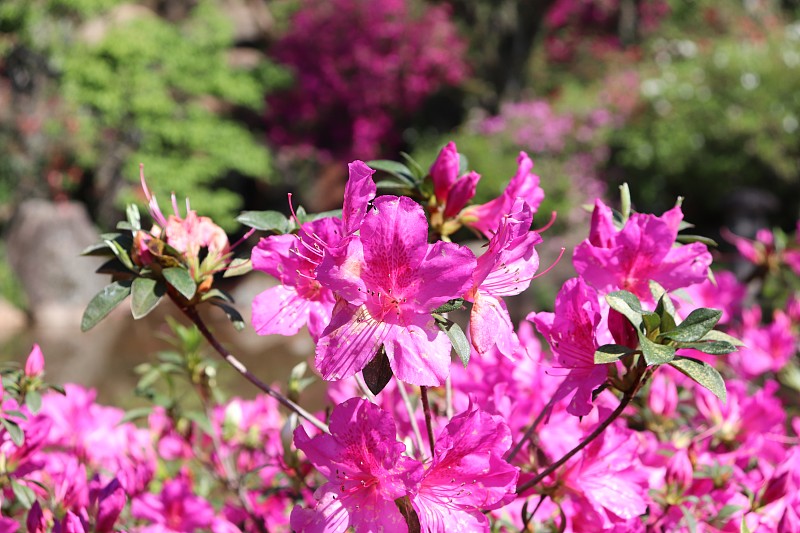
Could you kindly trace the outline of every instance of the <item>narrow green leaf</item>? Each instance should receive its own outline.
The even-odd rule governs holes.
[[[373,160],[367,162],[367,165],[375,170],[381,171],[391,175],[403,182],[408,186],[413,188],[416,184],[412,171],[405,165],[396,161],[386,160]]]
[[[684,505],[680,505],[679,507],[682,513],[688,529],[689,533],[697,533],[697,521],[693,513]]]
[[[124,264],[117,257],[113,257],[98,267],[95,273],[100,274],[107,274],[114,275],[118,274],[129,275],[133,272]]]
[[[245,323],[243,318],[239,312],[234,308],[232,306],[218,300],[210,300],[209,303],[218,307],[224,311],[226,315],[229,319],[234,327],[238,331],[242,331],[245,327]]]
[[[619,186],[621,202],[621,210],[622,220],[623,224],[626,223],[630,216],[631,210],[631,198],[629,186],[628,186],[627,182]]]
[[[145,418],[150,415],[152,411],[152,407],[143,407],[139,408],[133,409],[127,411],[124,416],[120,420],[117,425],[120,425],[140,419]]]
[[[15,479],[11,479],[11,486],[16,502],[21,504],[26,509],[30,509],[37,500],[36,496],[33,490]]]
[[[393,374],[387,354],[383,346],[381,346],[377,353],[364,368],[362,372],[363,377],[368,389],[376,396],[382,391],[392,378]]]
[[[446,322],[436,321],[440,329],[445,332],[450,340],[453,347],[465,368],[466,368],[470,359],[471,351],[471,346],[464,333],[459,325],[445,318]]]
[[[30,410],[34,414],[38,413],[41,408],[42,403],[42,399],[41,395],[38,391],[32,390],[26,393],[25,398],[25,404]]]
[[[88,256],[105,256],[114,255],[112,250],[105,240],[102,242],[97,243],[87,246],[79,255]]]
[[[201,298],[201,301],[210,301],[212,304],[214,299],[218,299],[228,303],[234,303],[234,299],[226,292],[216,288],[213,288],[205,293]]]
[[[4,426],[10,437],[13,443],[18,447],[23,445],[25,437],[24,433],[20,427],[16,422],[9,419],[4,418],[0,418],[0,422]]]
[[[120,303],[131,293],[131,280],[125,280],[111,283],[94,296],[84,312],[81,323],[81,330],[85,332],[93,327],[104,318]]]
[[[732,344],[726,341],[703,341],[699,342],[681,342],[677,344],[677,348],[689,348],[713,355],[722,355],[731,353],[737,351],[737,348]]]
[[[405,183],[387,179],[376,182],[376,186],[378,189],[399,190],[408,190],[412,187]]]
[[[661,304],[665,310],[674,317],[676,314],[676,310],[672,301],[666,289],[657,282],[653,280],[649,280],[649,288],[654,300],[659,303],[662,300]]]
[[[731,344],[736,347],[741,347],[745,344],[740,340],[730,335],[717,330],[711,330],[702,337],[701,341],[722,341],[727,342]]]
[[[627,355],[633,353],[633,350],[625,346],[616,344],[608,344],[601,346],[595,351],[594,358],[594,364],[603,364],[612,363]]]
[[[298,212],[297,219],[302,223],[310,222],[324,218],[342,218],[342,209],[337,209],[318,213],[304,214],[301,216]]]
[[[628,291],[621,290],[610,293],[605,296],[606,300],[611,307],[625,316],[637,330],[641,330],[642,322],[642,310],[641,303],[637,297]]]
[[[710,391],[722,401],[725,402],[727,397],[725,384],[723,378],[716,369],[704,362],[693,358],[682,356],[677,356],[669,364],[696,382]]]
[[[117,240],[108,240],[105,241],[114,254],[126,267],[132,271],[137,271],[137,268],[132,261],[127,250],[130,249],[125,247]]]
[[[432,313],[440,314],[461,309],[464,303],[464,298],[456,298],[449,301],[432,311]]]
[[[688,244],[698,242],[710,247],[718,247],[718,243],[714,240],[705,236],[685,234],[679,234],[676,238],[676,242],[683,244]]]
[[[126,213],[127,221],[134,230],[141,230],[141,219],[140,214],[138,208],[135,204],[130,204],[127,206]]]
[[[195,423],[205,434],[209,435],[213,435],[213,428],[206,415],[202,413],[195,411],[189,411],[182,414],[188,420]]]
[[[162,273],[167,282],[188,300],[191,300],[194,296],[196,292],[196,284],[188,270],[180,267],[170,267],[162,270]]]
[[[673,346],[669,346],[658,344],[654,342],[641,333],[639,335],[640,346],[645,360],[648,366],[669,363],[675,356],[676,348]]]
[[[680,342],[692,342],[700,340],[705,335],[717,324],[722,314],[720,310],[704,308],[694,310],[687,316],[685,320],[678,325],[673,330],[665,332],[659,335],[659,338],[666,338]]]
[[[645,331],[648,333],[655,331],[659,328],[661,324],[661,320],[658,314],[651,312],[647,311],[643,311],[641,315],[642,317],[642,321],[645,327]]]
[[[131,309],[134,319],[138,319],[142,318],[151,312],[158,304],[165,292],[165,287],[163,283],[157,280],[149,278],[138,277],[133,280],[132,287]]]
[[[249,258],[234,258],[222,276],[225,278],[235,277],[247,274],[253,270],[252,263]]]
[[[291,222],[286,216],[279,212],[275,211],[244,211],[235,219],[242,224],[255,229],[265,231],[273,231],[277,233],[287,233],[292,226]]]
[[[406,162],[407,166],[412,173],[414,178],[417,182],[422,181],[427,173],[418,162],[414,159],[407,153],[401,151],[400,154]]]

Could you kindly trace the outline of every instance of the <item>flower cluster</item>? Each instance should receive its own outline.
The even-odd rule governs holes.
[[[298,209],[292,220],[266,217],[277,234],[263,238],[252,252],[252,264],[281,282],[254,300],[253,325],[261,333],[295,334],[305,325],[316,342],[315,370],[326,381],[329,406],[312,415],[297,404],[304,386],[305,363],[294,369],[285,394],[261,382],[216,341],[194,308],[201,300],[177,300],[198,331],[174,328],[190,351],[159,353],[160,365],[146,365],[145,378],[183,375],[197,394],[203,411],[188,411],[179,399],[152,394],[156,406],[143,415],[97,404],[94,393],[73,384],[47,393],[42,352],[35,346],[24,366],[3,369],[0,438],[0,531],[256,532],[261,531],[443,531],[542,530],[579,531],[800,531],[799,420],[795,417],[800,305],[793,294],[783,309],[762,308],[748,300],[749,289],[726,270],[710,274],[711,255],[705,243],[678,233],[686,225],[679,205],[658,216],[633,212],[624,186],[620,211],[596,200],[587,238],[572,251],[576,275],[561,286],[552,312],[534,311],[515,328],[504,299],[526,289],[539,268],[540,234],[529,228],[543,194],[529,158],[521,153],[517,172],[502,195],[484,205],[469,205],[478,175],[462,168],[454,145],[447,145],[428,171],[378,162],[414,193],[410,196],[378,195],[372,169],[360,161],[352,162],[341,216],[310,216]],[[204,336],[235,369],[266,393],[252,400],[222,399],[196,350]],[[477,258],[471,248],[450,241],[460,227],[487,241]],[[170,246],[181,263],[193,251]],[[784,259],[763,272],[791,266]],[[155,274],[141,266],[136,279]],[[451,364],[454,349],[463,364]],[[112,243],[135,245],[119,236]]]
[[[288,31],[272,47],[271,56],[294,71],[295,83],[290,89],[268,95],[268,135],[271,141],[281,146],[309,145],[325,155],[347,161],[356,157],[374,157],[399,144],[398,125],[418,110],[425,98],[444,86],[453,86],[464,80],[468,72],[464,60],[466,43],[458,36],[446,5],[424,5],[402,0],[388,0],[377,3],[361,0],[304,0],[293,17]]]

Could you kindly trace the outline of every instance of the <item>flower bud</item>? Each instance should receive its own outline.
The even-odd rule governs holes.
[[[33,348],[27,359],[24,369],[26,376],[33,377],[43,374],[44,368],[44,361],[42,352],[38,344],[34,344]]]

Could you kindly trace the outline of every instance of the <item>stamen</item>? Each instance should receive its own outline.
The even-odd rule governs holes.
[[[542,227],[540,229],[534,230],[538,233],[542,233],[548,230],[554,223],[556,221],[557,215],[556,211],[552,211],[550,220]]]

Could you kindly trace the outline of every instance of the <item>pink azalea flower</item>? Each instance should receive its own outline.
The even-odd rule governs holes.
[[[334,294],[316,280],[316,269],[322,258],[323,250],[318,241],[330,242],[341,237],[342,228],[341,219],[323,218],[303,225],[298,235],[284,234],[263,238],[253,250],[251,257],[254,269],[266,272],[277,278],[281,284],[256,295],[252,305],[252,321],[256,332],[261,335],[278,334],[290,336],[295,334],[307,324],[312,338],[317,339],[329,321],[334,304]]]
[[[582,451],[577,458],[573,458],[560,470],[556,472],[559,500],[567,499],[570,504],[564,507],[573,531],[598,531],[602,530],[629,531],[631,526],[630,521],[636,521],[646,512],[649,500],[647,496],[647,470],[639,461],[639,446],[631,431],[612,425]],[[544,443],[546,438],[557,438],[554,434],[565,429],[548,425],[539,437]]]
[[[544,198],[544,193],[539,184],[540,180],[538,176],[532,173],[533,163],[525,152],[520,152],[517,160],[518,164],[518,171],[510,181],[507,187],[500,196],[484,204],[471,206],[463,210],[460,216],[462,223],[474,228],[490,238],[497,230],[503,216],[509,213],[516,199],[520,197],[527,203],[534,214]]]
[[[708,275],[708,268],[712,259],[705,245],[699,242],[681,246],[674,246],[683,213],[677,206],[658,217],[648,214],[633,213],[620,232],[614,225],[611,209],[596,199],[589,237],[575,249],[573,259],[576,272],[602,294],[621,289],[627,290],[644,300],[651,300],[649,281],[654,280],[670,291],[704,281]]]
[[[329,217],[303,224],[297,235],[275,235],[262,239],[252,251],[253,267],[277,278],[281,284],[257,295],[252,304],[253,325],[259,335],[278,334],[290,336],[295,334],[306,324],[312,337],[316,341],[329,322],[334,305],[334,293],[317,280],[317,269],[327,254],[329,263],[339,265],[344,259],[347,244],[358,230],[366,214],[369,203],[375,196],[376,187],[372,179],[374,171],[361,161],[354,161],[349,166],[349,179],[346,186],[341,220]]]
[[[600,307],[596,291],[584,283],[583,278],[572,278],[564,283],[556,299],[554,313],[531,313],[527,318],[533,321],[539,331],[549,343],[556,357],[554,366],[569,370],[568,374],[556,392],[554,401],[558,401],[568,396],[573,395],[566,411],[576,416],[586,416],[592,409],[591,393],[606,380],[609,365],[595,365],[594,354],[599,345],[596,338],[596,331],[601,320]]]
[[[728,355],[728,363],[744,378],[753,378],[770,371],[777,372],[782,369],[798,350],[798,340],[793,330],[791,321],[787,314],[779,310],[774,311],[772,322],[765,325],[760,324],[762,316],[760,307],[754,307],[742,312],[743,323],[741,331],[738,335],[744,344],[738,351]]]
[[[468,201],[474,197],[480,176],[474,171],[459,177],[460,159],[455,143],[451,141],[439,153],[430,170],[430,175],[433,182],[435,199],[440,206],[444,206],[443,215],[445,219],[453,218],[464,208]]]
[[[148,246],[152,237],[159,238],[183,254],[193,276],[196,281],[225,268],[229,259],[230,246],[226,233],[208,217],[199,216],[190,207],[188,199],[186,201],[186,217],[180,217],[176,196],[172,196],[173,214],[165,217],[160,208],[155,196],[151,194],[144,177],[143,165],[140,165],[140,181],[149,206],[149,210],[155,224],[149,234],[145,232],[138,232],[136,238],[138,261],[146,266],[154,260],[152,253]],[[204,259],[200,259],[201,249],[205,249],[207,253]]]
[[[539,258],[533,246],[542,242],[541,237],[535,232],[530,230],[533,214],[529,206],[521,198],[517,198],[508,214],[502,217],[497,231],[491,238],[486,252],[477,259],[477,266],[473,274],[473,286],[466,298],[473,302],[470,318],[470,336],[472,344],[478,354],[483,355],[494,345],[506,356],[511,357],[519,343],[502,296],[517,295],[528,287],[539,265]]]
[[[24,369],[25,375],[31,377],[41,375],[44,371],[45,364],[42,352],[38,344],[34,344],[33,348],[30,353],[26,361]]]
[[[193,494],[192,484],[184,474],[165,482],[159,494],[145,493],[134,499],[131,506],[131,515],[135,518],[147,521],[151,524],[138,530],[141,533],[193,532],[199,529],[209,529],[216,517],[212,507],[206,500]]]
[[[470,406],[467,411],[454,417],[437,437],[433,459],[412,499],[422,530],[431,533],[443,533],[447,531],[489,531],[489,521],[482,511],[500,508],[515,498],[515,489],[519,471],[504,460],[503,456],[511,446],[511,432],[500,416],[494,416]]]
[[[95,533],[110,533],[113,529],[116,522],[125,505],[127,498],[124,490],[118,480],[114,478],[104,486],[98,479],[94,479],[90,483],[89,495],[90,505],[94,515]]]
[[[423,208],[407,197],[382,196],[374,201],[374,210],[368,212],[360,228],[360,235],[349,240],[343,262],[325,261],[318,268],[317,279],[340,297],[334,309],[330,323],[323,333],[317,346],[316,365],[325,380],[336,380],[346,378],[363,369],[383,345],[395,376],[408,383],[430,386],[442,384],[449,373],[451,344],[448,338],[435,324],[430,312],[449,300],[461,296],[470,285],[476,261],[471,251],[453,243],[440,242],[427,244],[428,227]]]
[[[353,398],[334,408],[330,420],[331,435],[323,434],[310,438],[302,426],[295,430],[295,446],[304,452],[317,469],[329,481],[317,489],[315,496],[317,503],[314,509],[304,509],[297,507],[292,511],[291,522],[292,529],[299,532],[344,532],[349,526],[358,531],[406,531],[406,523],[394,500],[406,496],[418,482],[423,473],[421,463],[403,455],[406,446],[396,440],[396,429],[392,417],[376,406],[358,398]]]

